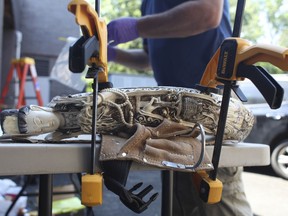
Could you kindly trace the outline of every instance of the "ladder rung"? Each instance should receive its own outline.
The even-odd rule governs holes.
[[[19,78],[18,80],[13,79],[15,80],[11,81],[11,83],[19,83],[20,82]],[[26,81],[33,81],[33,79],[28,77],[27,79],[26,77]]]
[[[25,96],[24,99],[37,99],[37,97],[33,96]],[[19,97],[17,96],[16,96],[12,98],[14,98],[15,99]]]

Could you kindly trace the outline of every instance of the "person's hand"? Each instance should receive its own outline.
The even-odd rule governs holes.
[[[115,46],[121,43],[125,43],[126,42],[131,41],[139,37],[137,26],[137,18],[127,17],[126,18],[122,18],[116,19],[110,22],[107,27],[108,33],[108,43],[109,41],[110,45]]]
[[[114,46],[108,45],[107,50],[108,58],[108,62],[111,61],[115,61],[117,52],[116,48]]]

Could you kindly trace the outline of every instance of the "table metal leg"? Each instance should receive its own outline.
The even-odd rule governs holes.
[[[161,215],[164,216],[173,216],[173,197],[174,175],[174,171],[168,171],[164,170],[166,171],[161,171],[162,177],[162,192],[161,211]]]
[[[39,190],[39,202],[38,215],[45,216],[51,216],[52,214],[52,202],[53,184],[53,175],[51,174],[42,174],[44,175],[40,175]]]

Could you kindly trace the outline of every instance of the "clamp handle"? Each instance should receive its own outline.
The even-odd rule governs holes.
[[[226,38],[216,52],[210,61],[207,66],[200,82],[201,85],[213,88],[217,88],[215,87],[222,84],[216,79],[218,78],[237,81],[246,79],[245,77],[237,76],[237,68],[240,63],[244,63],[248,65],[252,65],[258,62],[268,62],[277,67],[283,70],[288,70],[288,49],[279,46],[263,44],[252,45],[249,41],[241,38]],[[215,71],[219,69],[220,66],[220,73]],[[228,69],[232,71],[227,72]]]
[[[256,86],[272,109],[276,109],[280,107],[282,102],[284,90],[263,68],[252,65],[258,62],[268,62],[278,67],[283,70],[288,70],[288,49],[282,47],[270,45],[252,45],[249,41],[239,38],[227,38],[222,44],[208,64],[201,80],[200,84],[212,88],[216,88],[217,85],[222,85],[226,81],[240,81],[249,78]],[[216,68],[218,72],[215,72]],[[262,86],[266,85],[266,87]]]
[[[280,107],[282,103],[283,99],[284,91],[283,89],[265,69],[259,66],[249,65],[243,64],[245,63],[241,63],[238,65],[237,76],[244,77],[250,79],[260,92],[265,99],[266,101],[269,105],[271,109],[276,109]]]
[[[107,27],[105,21],[99,17],[97,13],[86,1],[82,0],[72,0],[68,6],[68,10],[75,15],[76,23],[80,26],[83,36],[70,48],[69,65],[70,70],[77,73],[81,72],[84,70],[87,63],[97,65],[98,68],[100,68],[98,76],[99,82],[108,82],[107,56]]]

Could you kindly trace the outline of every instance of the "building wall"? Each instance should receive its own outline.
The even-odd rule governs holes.
[[[19,2],[21,10],[20,17],[20,30],[23,34],[22,49],[22,56],[27,56],[35,58],[39,75],[48,76],[57,57],[65,43],[64,39],[70,36],[79,37],[80,33],[79,27],[76,24],[74,15],[67,10],[67,6],[70,0],[22,0],[17,2]]]
[[[10,67],[11,60],[16,57],[16,45],[17,43],[16,34],[15,30],[11,29],[7,29],[9,30],[4,31],[3,36],[3,40],[5,41],[2,46],[3,50],[2,61],[3,61],[2,68],[2,75],[3,79],[1,81],[2,84],[1,91],[2,89],[6,83],[6,78],[8,74]],[[5,103],[8,104],[14,104],[15,93],[14,92],[15,88],[13,84],[15,82],[11,82],[9,86],[9,91],[7,96],[5,99]]]
[[[1,74],[3,62],[2,59],[2,50],[3,32],[2,28],[3,30],[3,25],[4,9],[4,1],[0,1],[0,89],[2,89],[2,85],[3,81]]]
[[[2,58],[0,52],[0,81],[1,92],[5,82],[10,66],[11,59],[17,57],[16,47],[17,41],[16,32],[19,31],[22,33],[22,37],[20,57],[31,57],[35,59],[38,76],[45,77],[47,78],[46,84],[50,82],[48,80],[52,68],[62,48],[65,44],[65,38],[72,36],[78,38],[80,34],[79,26],[76,24],[74,15],[67,10],[67,5],[72,0],[11,0],[13,8],[12,14],[14,18],[14,28],[4,29],[3,20],[3,16],[5,5],[4,1],[0,0],[0,43],[0,49],[2,52]],[[11,86],[9,93],[9,97],[6,101],[9,107],[14,103],[12,99],[15,95],[14,91],[15,87]],[[49,86],[40,88],[44,95],[48,95],[45,91],[49,91]]]

